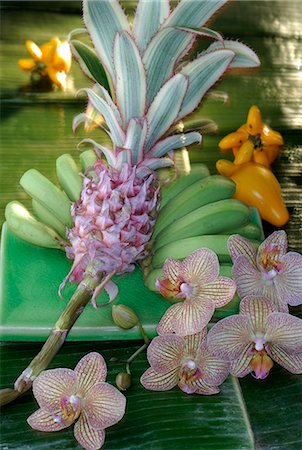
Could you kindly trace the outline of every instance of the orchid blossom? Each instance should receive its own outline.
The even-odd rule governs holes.
[[[266,378],[275,361],[289,371],[297,374],[302,372],[302,320],[286,313],[278,312],[276,305],[268,299],[259,297],[245,297],[241,302],[239,315],[231,316],[223,319],[213,326],[208,335],[208,348],[217,357],[231,363],[230,371],[234,376],[242,377],[252,372],[257,380]]]
[[[233,261],[233,276],[236,283],[239,296],[242,298],[248,295],[263,296],[271,299],[277,306],[280,312],[288,312],[288,304],[292,306],[296,306],[302,303],[302,255],[296,252],[287,252],[287,237],[285,231],[281,230],[273,233],[260,245],[257,252],[251,242],[239,235],[234,235],[229,238],[228,243],[228,248]]]
[[[169,259],[164,263],[163,272],[164,279],[158,279],[156,285],[162,295],[167,298],[173,297],[178,303],[171,306],[163,316],[157,328],[158,334],[175,333],[180,336],[184,336],[200,332],[207,324],[210,320],[214,312],[215,308],[224,306],[233,298],[236,288],[234,281],[226,277],[219,276],[219,263],[217,255],[211,250],[206,248],[201,248],[190,255],[183,261]]]
[[[219,392],[218,386],[225,380],[229,372],[229,364],[215,357],[208,351],[206,343],[206,328],[202,332],[189,336],[183,337],[172,334],[155,337],[148,348],[147,355],[151,367],[143,374],[140,381],[145,388],[150,390],[161,391],[169,390],[177,386],[184,392],[188,394],[197,393],[195,394],[211,395]]]
[[[48,42],[39,47],[31,40],[27,40],[25,44],[27,50],[31,57],[31,59],[19,59],[19,67],[23,70],[31,72],[36,72],[43,77],[48,77],[54,85],[63,90],[66,88],[66,75],[70,70],[72,59],[70,47],[67,41],[61,41],[56,36]]]
[[[74,433],[76,440],[87,450],[99,449],[103,445],[105,437],[104,429],[113,425],[120,421],[125,412],[125,397],[114,387],[105,382],[107,371],[105,361],[100,354],[94,352],[88,354],[81,359],[74,370],[61,368],[44,371],[33,381],[33,392],[40,408],[28,418],[29,425],[36,430],[49,432],[61,430],[70,426],[75,422]]]

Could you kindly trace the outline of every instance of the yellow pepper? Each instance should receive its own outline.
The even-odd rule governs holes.
[[[72,58],[70,47],[67,41],[61,41],[56,36],[48,42],[39,47],[31,40],[27,40],[25,44],[28,52],[32,59],[20,59],[18,63],[21,69],[32,73],[37,73],[42,77],[48,77],[51,81],[54,84],[58,87],[63,90],[66,88],[67,74],[70,70]]]
[[[217,160],[216,167],[219,173],[232,179],[236,184],[236,191],[234,197],[242,201],[248,205],[257,207],[262,218],[276,227],[282,227],[289,221],[289,214],[282,197],[281,188],[275,176],[269,168],[261,164],[256,163],[253,161],[237,165],[227,160]]]
[[[235,157],[234,164],[241,164],[249,161],[253,161],[268,167],[272,164],[279,154],[280,148],[284,143],[281,134],[263,123],[261,113],[259,109],[255,104],[249,110],[246,123],[241,126],[236,132],[233,132],[224,137],[219,143],[220,149],[225,152],[232,150]]]

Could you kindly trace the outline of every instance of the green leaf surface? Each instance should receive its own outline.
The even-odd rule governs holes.
[[[110,87],[106,73],[105,69],[100,62],[94,50],[85,44],[77,40],[71,40],[70,43],[74,55],[78,61],[84,73],[90,78],[97,82],[101,85],[110,93]]]

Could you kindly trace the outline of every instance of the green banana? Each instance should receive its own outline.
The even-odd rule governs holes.
[[[43,206],[40,202],[33,199],[32,202],[32,207],[34,214],[37,218],[40,221],[54,230],[61,236],[64,238],[66,237],[66,228],[63,223],[58,220],[50,211]]]
[[[20,180],[20,184],[23,188],[34,200],[38,201],[66,226],[70,228],[73,226],[73,223],[70,210],[71,208],[71,203],[66,194],[62,191],[38,171],[35,169],[31,169],[24,173]]]
[[[58,180],[62,188],[72,202],[76,202],[79,199],[82,188],[83,180],[79,174],[79,170],[74,160],[70,154],[62,154],[56,161],[56,171]]]
[[[21,239],[35,245],[50,248],[64,250],[64,242],[58,234],[54,230],[42,223],[36,220],[22,204],[16,201],[8,203],[5,210],[5,216],[8,226],[13,233]]]
[[[94,164],[98,159],[94,151],[90,149],[83,152],[79,155],[80,162],[82,166],[83,171],[84,171],[93,166]]]
[[[148,275],[145,280],[145,285],[149,290],[153,291],[157,291],[157,289],[155,285],[157,279],[163,277],[162,270],[162,268],[156,268],[158,269],[153,269]],[[226,276],[227,277],[232,278],[232,265],[230,264],[220,264],[220,270],[219,274],[222,276]]]
[[[239,234],[244,237],[248,239],[261,240],[262,238],[262,230],[257,224],[250,222],[247,223],[239,227],[235,227],[227,231],[231,234]]]
[[[202,164],[195,164],[191,169],[189,173],[178,178],[167,186],[161,189],[161,194],[160,209],[161,209],[186,188],[195,182],[204,178],[210,175],[210,173],[206,165]]]
[[[152,260],[152,267],[157,268],[162,267],[166,259],[170,258],[173,259],[183,259],[199,248],[209,248],[215,252],[221,262],[231,261],[227,246],[229,235],[217,234],[219,235],[206,235],[191,237],[174,241],[163,246],[154,252]]]
[[[155,239],[160,232],[176,220],[199,208],[204,205],[225,199],[230,198],[234,195],[236,188],[236,184],[228,178],[218,175],[212,175],[199,180],[186,188],[161,209],[156,222],[152,238]]]
[[[229,229],[240,226],[247,222],[250,217],[250,210],[245,204],[238,200],[234,199],[224,199],[203,206],[187,214],[186,216],[182,217],[164,229],[157,237],[153,247],[155,251],[162,246],[180,239],[208,234],[220,234]]]

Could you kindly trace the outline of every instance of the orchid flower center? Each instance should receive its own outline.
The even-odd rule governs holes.
[[[187,297],[191,295],[193,291],[193,287],[189,284],[185,282],[184,282],[180,284],[180,296],[181,294],[185,297]]]
[[[56,416],[54,416],[54,420],[57,422],[63,423],[67,425],[68,424],[72,424],[79,416],[81,412],[81,399],[77,395],[73,395],[69,396],[65,395],[61,398],[60,407],[60,414]]]
[[[254,351],[253,357],[250,363],[253,372],[256,379],[265,379],[268,375],[270,371],[273,366],[273,362],[271,358],[267,355],[266,351],[264,349],[259,351],[255,350]]]
[[[259,263],[263,271],[263,275],[266,280],[271,280],[278,274],[283,271],[283,265],[278,258],[279,250],[276,244],[268,244],[265,250],[259,259]]]
[[[179,378],[182,383],[189,385],[191,385],[197,380],[201,377],[201,371],[194,360],[192,359],[186,359],[181,366],[179,373]]]

